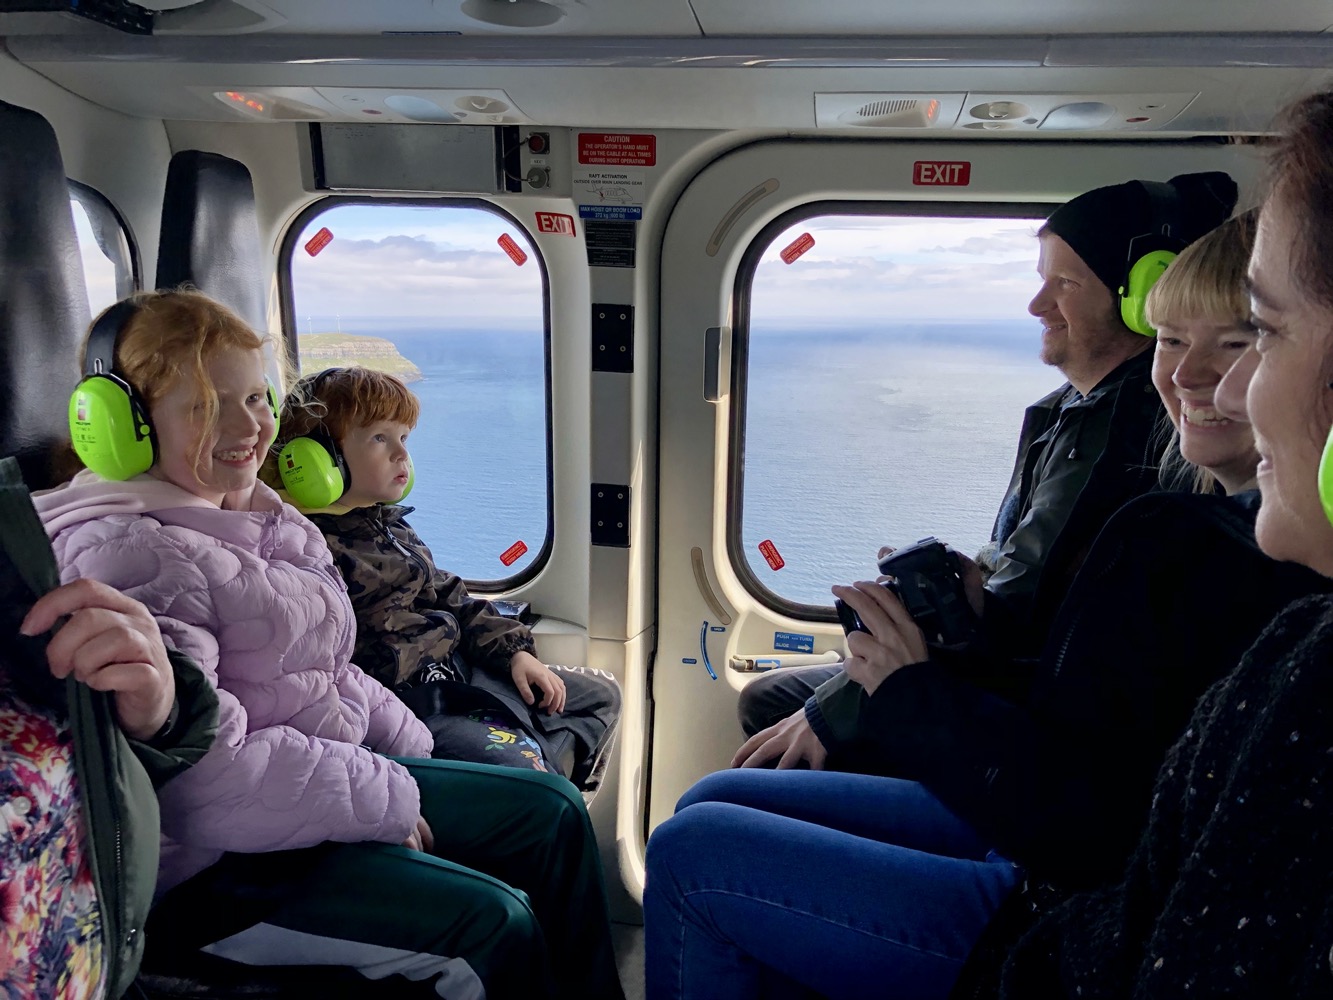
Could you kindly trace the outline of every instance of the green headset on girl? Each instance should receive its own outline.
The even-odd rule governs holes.
[[[79,458],[88,469],[108,480],[123,481],[148,471],[156,459],[156,440],[147,407],[138,391],[115,371],[115,355],[120,334],[140,308],[139,303],[132,297],[115,303],[98,316],[90,331],[85,352],[85,374],[70,397],[68,414],[72,445]],[[276,425],[279,417],[278,395],[270,381],[266,389],[266,397]]]

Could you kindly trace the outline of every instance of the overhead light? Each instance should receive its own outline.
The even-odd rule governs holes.
[[[565,11],[554,4],[538,0],[464,0],[460,9],[464,15],[478,21],[497,26],[520,28],[542,27],[554,24],[565,16]]]
[[[1084,130],[1097,128],[1107,123],[1117,113],[1114,105],[1098,101],[1085,101],[1059,105],[1051,110],[1037,128],[1045,130]]]

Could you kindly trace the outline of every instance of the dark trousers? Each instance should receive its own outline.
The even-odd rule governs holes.
[[[838,664],[792,667],[767,672],[749,683],[741,693],[738,706],[740,724],[747,738],[783,720],[802,708],[817,687],[841,671],[843,665]]]
[[[549,668],[561,678],[567,690],[564,711],[552,716],[525,704],[509,682],[475,671],[470,682],[437,680],[398,691],[400,697],[431,730],[434,740],[432,755],[436,759],[465,761],[550,771],[570,778],[590,800],[602,781],[613,744],[621,709],[621,693],[618,683],[610,673],[586,667],[551,664]]]
[[[603,877],[595,837],[581,798],[569,781],[549,774],[451,761],[404,760],[421,787],[422,811],[436,838],[432,855],[380,843],[326,844],[307,849],[256,855],[233,854],[167,893],[154,910],[146,933],[154,956],[175,956],[204,947],[210,954],[249,965],[319,965],[351,967],[374,981],[394,975],[434,986],[433,995],[454,1000],[489,998],[623,998],[612,949]],[[366,996],[391,996],[376,985]]]

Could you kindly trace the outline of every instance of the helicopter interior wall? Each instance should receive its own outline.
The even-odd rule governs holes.
[[[596,48],[570,34],[567,48],[533,30],[460,38],[458,62],[426,59],[432,41],[330,35],[320,52],[378,51],[381,57],[297,61],[310,6],[272,0],[270,8],[287,14],[287,37],[166,35],[144,42],[98,32],[9,38],[0,54],[0,97],[46,114],[56,130],[70,175],[105,194],[125,217],[139,246],[141,273],[154,274],[163,185],[172,151],[198,148],[239,159],[254,177],[261,240],[269,259],[269,330],[279,330],[281,243],[299,213],[326,195],[312,189],[306,123],[254,121],[213,97],[227,88],[501,88],[553,138],[551,186],[503,196],[479,191],[347,192],[372,197],[484,197],[523,226],[545,262],[550,288],[554,543],[547,566],[514,594],[557,621],[539,640],[539,651],[612,671],[626,688],[618,776],[593,805],[604,850],[614,851],[631,894],[641,890],[643,840],[694,778],[725,763],[740,739],[734,711],[741,679],[726,674],[721,684],[682,662],[698,653],[699,621],[708,614],[689,559],[694,546],[735,621],[713,655],[719,663],[787,626],[815,633],[826,649],[841,644],[833,626],[786,620],[749,594],[730,566],[725,542],[730,403],[702,399],[704,330],[730,324],[736,268],[754,234],[788,208],[809,200],[920,198],[898,168],[918,157],[987,162],[986,177],[951,200],[1055,201],[1101,183],[1222,166],[1252,179],[1254,153],[1241,147],[1178,141],[1192,135],[1262,131],[1283,101],[1322,82],[1327,74],[1303,56],[1254,67],[1235,64],[1242,38],[1202,65],[1132,66],[1138,42],[1121,36],[1075,60],[1059,38],[997,38],[968,57],[895,66],[891,39],[872,60],[875,38],[854,39],[802,64],[802,40],[781,35],[888,31],[906,13],[858,0],[818,7],[726,0],[648,6],[620,31],[648,47],[625,46],[656,65],[593,64]],[[1193,94],[1181,116],[1140,144],[1056,145],[1006,142],[973,131],[922,143],[920,133],[815,129],[813,94],[831,91],[1121,92],[1129,90]],[[598,127],[656,133],[656,163],[646,174],[635,268],[589,266],[583,224],[575,237],[537,231],[535,212],[579,215],[571,184],[575,132]],[[1093,13],[1077,0],[1003,5],[974,0],[970,32],[1006,17],[1013,31],[1048,23],[1052,30],[1210,30],[1249,28],[1253,7],[1236,3],[1190,8],[1132,0]],[[633,306],[634,371],[629,374],[590,371],[592,303]],[[589,545],[589,482],[622,483],[631,488],[629,548]],[[758,65],[686,65],[692,49],[678,39],[647,43],[670,34],[771,36],[765,45],[740,37],[728,48],[698,49],[735,58],[752,47]],[[1316,0],[1289,0],[1264,11],[1267,28],[1317,39],[1329,24]],[[368,6],[339,1],[319,6],[319,24],[347,31],[370,30]],[[740,196],[771,177],[782,193],[743,213],[711,253],[706,248]],[[589,19],[581,33],[615,29],[610,13],[627,5],[594,1],[570,7]],[[405,3],[375,5],[375,31],[407,15]],[[1055,139],[1106,139],[1094,131]],[[931,31],[927,12],[911,23]]]

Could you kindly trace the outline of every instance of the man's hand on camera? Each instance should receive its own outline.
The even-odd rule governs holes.
[[[975,560],[946,543],[946,547],[957,559],[965,596],[973,612],[980,618],[984,613],[984,584],[985,578],[980,568]],[[877,553],[877,560],[881,562],[896,551],[893,546],[882,546]],[[886,576],[876,578],[881,584],[891,578]]]

